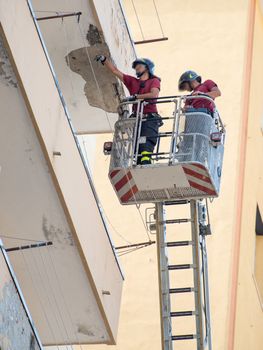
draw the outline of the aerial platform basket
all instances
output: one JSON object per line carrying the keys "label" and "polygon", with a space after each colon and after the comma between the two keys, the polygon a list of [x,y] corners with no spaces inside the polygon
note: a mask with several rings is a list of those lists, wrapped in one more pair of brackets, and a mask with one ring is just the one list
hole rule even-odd
{"label": "aerial platform basket", "polygon": [[[136,204],[154,202],[163,202],[181,199],[193,199],[217,197],[219,193],[224,149],[225,130],[217,110],[211,115],[200,110],[190,110],[185,112],[183,106],[187,99],[200,98],[200,96],[174,96],[158,98],[157,103],[173,103],[172,117],[162,117],[163,126],[159,130],[156,147],[152,156],[152,165],[138,165],[139,145],[146,142],[146,137],[141,135],[141,129],[142,123],[148,123],[143,114],[143,108],[147,102],[141,101],[134,102],[137,111],[133,117],[127,117],[128,111],[115,124],[114,140],[112,145],[109,178],[121,204]],[[127,108],[130,103],[122,103],[121,108]],[[201,98],[212,100],[205,95]]]}

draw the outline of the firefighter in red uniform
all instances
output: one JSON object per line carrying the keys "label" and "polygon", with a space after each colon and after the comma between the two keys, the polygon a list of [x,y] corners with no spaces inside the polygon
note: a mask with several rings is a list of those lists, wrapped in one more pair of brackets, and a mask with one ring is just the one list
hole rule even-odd
{"label": "firefighter in red uniform", "polygon": [[[137,59],[133,62],[132,67],[136,73],[136,78],[132,76],[122,73],[109,59],[102,55],[97,55],[96,60],[104,65],[116,76],[122,81],[127,88],[131,96],[127,97],[125,101],[135,101],[138,99],[153,99],[153,100],[159,96],[160,86],[160,79],[154,75],[154,63],[150,60],[145,58]],[[151,157],[158,138],[158,132],[159,128],[162,124],[162,120],[158,113],[156,104],[151,102],[151,104],[145,105],[143,112],[145,120],[142,123],[140,136],[146,136],[146,143],[139,143],[138,164],[142,165],[151,164]],[[134,111],[136,111],[136,105],[134,105]]]}
{"label": "firefighter in red uniform", "polygon": [[[206,143],[207,138],[210,137],[211,129],[211,123],[207,122],[207,118],[204,113],[209,116],[209,118],[214,116],[215,105],[213,101],[203,98],[207,96],[213,100],[221,95],[221,93],[215,82],[211,80],[207,80],[202,83],[202,80],[200,75],[193,71],[187,71],[182,74],[179,80],[178,87],[180,91],[186,91],[190,92],[192,96],[197,96],[194,98],[187,98],[184,107],[185,116],[186,115],[184,127],[184,136],[180,146],[181,148],[181,152],[186,154],[180,160],[188,162],[193,155],[188,156],[191,152],[190,145],[194,146],[195,151],[194,156],[197,160],[199,156],[205,157]],[[198,136],[194,139],[192,134],[197,134]]]}
{"label": "firefighter in red uniform", "polygon": [[[195,72],[190,70],[183,73],[180,78],[178,83],[178,87],[180,91],[186,91],[190,92],[192,96],[201,95],[205,95],[213,99],[213,100],[222,95],[216,83],[211,80],[207,80],[202,83],[201,76]],[[187,99],[184,108],[186,112],[192,112],[196,111],[203,112],[208,114],[213,115],[214,110],[215,106],[213,102],[207,99],[200,97],[201,98]]]}

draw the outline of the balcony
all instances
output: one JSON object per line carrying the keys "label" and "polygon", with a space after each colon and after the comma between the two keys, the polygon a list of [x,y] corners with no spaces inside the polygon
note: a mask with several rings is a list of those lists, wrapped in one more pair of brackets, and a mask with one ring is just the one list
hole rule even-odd
{"label": "balcony", "polygon": [[109,235],[92,181],[87,168],[51,63],[27,1],[13,0],[8,2],[0,0],[0,55],[1,61],[0,80],[1,119],[0,138],[1,165],[0,182],[0,233],[6,248],[23,246],[33,242],[51,242],[49,246],[9,252],[9,257],[29,309],[43,345],[115,343],[117,332],[123,277]]}

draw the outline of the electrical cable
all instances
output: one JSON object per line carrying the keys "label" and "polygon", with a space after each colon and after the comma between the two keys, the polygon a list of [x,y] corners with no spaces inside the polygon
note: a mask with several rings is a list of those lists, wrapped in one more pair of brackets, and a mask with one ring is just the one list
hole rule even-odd
{"label": "electrical cable", "polygon": [[[31,281],[31,285],[32,285],[34,289],[36,294],[39,301],[39,304],[43,312],[44,318],[46,319],[46,323],[48,326],[51,334],[53,338],[54,344],[56,344],[56,338],[53,329],[50,324],[49,319],[47,316],[45,309],[42,303],[42,300],[34,282],[30,267],[29,266],[26,260],[23,249],[20,252],[29,276]],[[57,350],[59,350],[59,348],[60,347],[56,346]]]}
{"label": "electrical cable", "polygon": [[40,10],[34,10],[35,13],[54,13],[58,15],[70,14],[71,13],[75,11],[58,11],[52,10],[48,11]]}
{"label": "electrical cable", "polygon": [[130,249],[118,254],[118,257],[120,257],[127,254],[131,253],[137,250],[139,248],[133,248],[131,249]]}
{"label": "electrical cable", "polygon": [[53,271],[54,271],[57,284],[60,290],[60,294],[63,300],[65,307],[66,310],[70,321],[73,326],[73,332],[75,335],[75,336],[79,343],[78,345],[80,348],[82,350],[82,345],[79,340],[78,334],[77,333],[74,329],[74,323],[72,319],[71,314],[68,308],[65,297],[63,291],[61,287],[61,284],[59,280],[59,276],[56,269],[53,259],[52,254],[50,249],[47,249],[51,247],[46,247],[48,252]]}
{"label": "electrical cable", "polygon": [[142,28],[139,18],[134,2],[134,0],[131,0],[135,15],[139,26],[143,41],[144,39],[145,41],[145,39]]}
{"label": "electrical cable", "polygon": [[149,246],[150,245],[144,245],[144,246],[133,248],[125,250],[124,251],[124,252],[119,253],[118,256],[120,257],[124,255],[126,255],[133,252],[138,250]]}
{"label": "electrical cable", "polygon": [[44,243],[47,241],[32,240],[34,239],[23,238],[15,236],[11,236],[5,235],[0,234],[0,238],[12,239],[14,240],[25,241],[39,243]]}
{"label": "electrical cable", "polygon": [[[68,33],[66,29],[66,26],[63,21],[61,21],[61,25],[63,30],[64,36],[64,40],[66,44],[66,53],[65,57],[68,67],[70,67],[70,61],[68,56],[70,51],[69,50],[68,44],[69,40],[68,37]],[[71,88],[74,98],[76,104],[77,100],[75,90],[72,81],[73,79],[71,78],[73,73],[71,69],[68,69],[70,77],[69,81],[70,83]]]}
{"label": "electrical cable", "polygon": [[[68,344],[67,347],[68,349],[68,345],[71,346],[71,350],[72,349],[72,345],[74,344],[70,343],[70,338],[61,313],[56,297],[54,292],[54,288],[52,283],[50,281],[50,270],[48,273],[47,268],[47,264],[48,263],[44,262],[43,253],[43,249],[40,249],[40,253],[39,255],[41,259],[44,270],[46,276],[45,281],[47,281],[47,282],[49,286],[49,291],[51,291],[55,305],[63,327],[65,332]],[[32,254],[33,255],[34,255],[33,251]],[[50,264],[50,261],[49,262]]]}
{"label": "electrical cable", "polygon": [[117,253],[119,257],[126,254],[130,253],[139,249],[145,248],[151,245],[153,244],[151,244],[145,243],[145,244],[135,247],[130,247],[122,248],[122,249],[117,251]]}
{"label": "electrical cable", "polygon": [[[54,295],[52,289],[53,288],[48,287],[44,281],[46,281],[48,276],[48,275],[45,270],[41,269],[38,265],[39,261],[40,260],[35,258],[34,252],[30,249],[26,252],[31,255],[31,259],[35,262],[30,266],[32,266],[36,269],[37,275],[39,278],[39,282],[34,284],[39,286],[44,292],[47,297],[47,301],[51,310],[53,310],[53,314],[55,321],[57,325],[57,329],[58,329],[62,338],[64,337],[63,333],[61,329],[59,321],[57,316],[57,312],[54,310],[54,306],[51,300],[52,295],[54,300]],[[44,275],[42,277],[42,271]],[[56,343],[60,343],[57,341],[56,339]],[[46,278],[45,276],[46,273]]]}
{"label": "electrical cable", "polygon": [[156,15],[158,20],[162,35],[163,39],[165,37],[162,25],[160,18],[159,13],[157,9],[157,7],[155,1],[156,0],[153,0],[153,4],[155,9]]}
{"label": "electrical cable", "polygon": [[48,11],[40,10],[34,10],[35,13],[38,13],[36,12],[41,13],[57,13],[55,14],[62,13],[57,11],[52,10]]}

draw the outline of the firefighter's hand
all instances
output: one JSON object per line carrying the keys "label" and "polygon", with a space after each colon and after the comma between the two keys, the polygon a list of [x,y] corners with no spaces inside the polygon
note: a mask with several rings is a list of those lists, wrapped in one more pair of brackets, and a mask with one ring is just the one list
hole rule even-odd
{"label": "firefighter's hand", "polygon": [[101,63],[103,66],[107,58],[105,57],[107,56],[101,55],[97,55],[95,58],[96,61]]}
{"label": "firefighter's hand", "polygon": [[198,91],[196,91],[191,94],[193,96],[199,95],[203,95],[204,94]]}
{"label": "firefighter's hand", "polygon": [[128,96],[122,99],[122,102],[132,102],[136,100],[137,99],[137,95],[136,94],[134,95]]}

